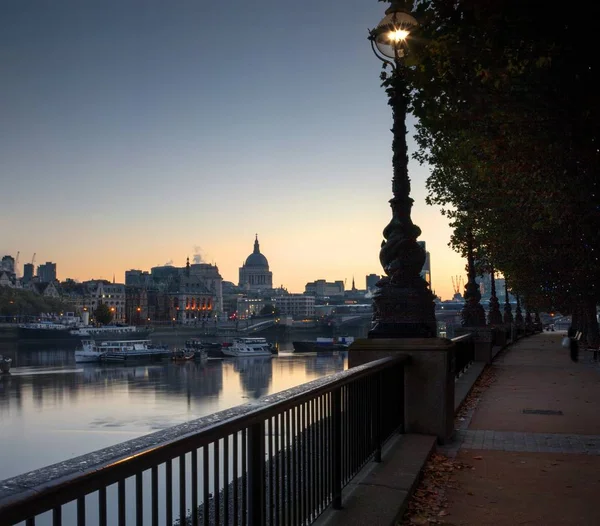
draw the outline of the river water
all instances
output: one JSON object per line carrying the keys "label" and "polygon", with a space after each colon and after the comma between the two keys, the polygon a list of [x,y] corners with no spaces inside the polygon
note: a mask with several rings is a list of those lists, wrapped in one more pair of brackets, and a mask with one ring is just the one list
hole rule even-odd
{"label": "river water", "polygon": [[20,474],[244,403],[267,394],[277,392],[347,368],[346,354],[291,354],[292,346],[290,341],[279,343],[280,355],[273,357],[213,360],[204,365],[195,362],[128,365],[118,364],[75,364],[73,350],[9,349],[3,347],[0,352],[13,357],[13,366],[9,375],[0,375],[0,481]]}

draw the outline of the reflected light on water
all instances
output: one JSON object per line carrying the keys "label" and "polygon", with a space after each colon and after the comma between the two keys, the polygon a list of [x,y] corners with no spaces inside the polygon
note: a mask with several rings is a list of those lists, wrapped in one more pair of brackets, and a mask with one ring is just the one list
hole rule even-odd
{"label": "reflected light on water", "polygon": [[288,355],[210,361],[205,365],[198,363],[166,363],[134,366],[89,364],[75,366],[72,351],[52,351],[27,355],[20,350],[11,374],[0,376],[0,441],[2,448],[0,459],[0,480],[10,477],[219,411],[271,393],[277,392],[344,369],[347,361],[343,355]]}

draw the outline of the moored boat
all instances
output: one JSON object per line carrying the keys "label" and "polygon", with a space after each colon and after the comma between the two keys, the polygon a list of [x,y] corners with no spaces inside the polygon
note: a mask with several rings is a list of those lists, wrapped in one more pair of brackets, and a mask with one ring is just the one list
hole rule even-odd
{"label": "moored boat", "polygon": [[91,326],[76,326],[48,321],[40,321],[40,322],[21,324],[18,328],[18,339],[24,341],[59,341],[62,343],[71,343],[76,345],[84,339],[105,340],[113,340],[117,339],[124,340],[137,340],[145,338],[150,334],[151,329],[127,325],[116,324],[97,327]]}
{"label": "moored boat", "polygon": [[69,330],[70,335],[80,338],[92,338],[97,341],[99,340],[110,339],[112,340],[118,338],[122,340],[128,339],[139,340],[147,337],[150,333],[151,329],[144,328],[130,325],[124,325],[117,324],[113,325],[108,325],[97,327],[87,326]]}
{"label": "moored boat", "polygon": [[38,322],[19,324],[17,336],[19,340],[74,340],[76,339],[70,333],[71,327],[64,324],[47,321],[42,321]]}
{"label": "moored boat", "polygon": [[303,352],[327,352],[345,350],[355,341],[353,337],[326,338],[320,337],[315,340],[309,341],[293,341],[294,352],[302,353]]}
{"label": "moored boat", "polygon": [[80,350],[75,351],[75,362],[120,361],[134,360],[157,359],[168,358],[173,353],[166,346],[153,346],[150,340],[128,340],[106,341],[84,340]]}
{"label": "moored boat", "polygon": [[236,338],[230,343],[223,344],[221,351],[225,356],[232,357],[265,356],[272,356],[271,348],[265,338]]}
{"label": "moored boat", "polygon": [[194,360],[195,356],[195,351],[190,349],[184,348],[177,348],[172,351],[171,361],[178,362],[185,362],[189,361]]}
{"label": "moored boat", "polygon": [[222,352],[222,344],[215,342],[207,342],[196,338],[192,338],[185,341],[185,347],[198,351],[204,351],[208,358],[222,358],[225,356]]}

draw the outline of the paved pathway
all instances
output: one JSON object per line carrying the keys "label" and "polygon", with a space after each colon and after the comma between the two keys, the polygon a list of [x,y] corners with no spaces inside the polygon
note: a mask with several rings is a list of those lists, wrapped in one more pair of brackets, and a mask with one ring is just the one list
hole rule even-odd
{"label": "paved pathway", "polygon": [[564,333],[544,333],[521,340],[500,355],[492,367],[496,380],[482,395],[478,404],[459,425],[454,442],[441,451],[474,468],[457,471],[455,484],[446,491],[449,504],[444,524],[510,526],[523,524],[548,526],[557,525],[598,526],[600,522],[600,364],[592,362],[590,355],[582,355],[579,363],[570,362],[567,350],[559,345]]}

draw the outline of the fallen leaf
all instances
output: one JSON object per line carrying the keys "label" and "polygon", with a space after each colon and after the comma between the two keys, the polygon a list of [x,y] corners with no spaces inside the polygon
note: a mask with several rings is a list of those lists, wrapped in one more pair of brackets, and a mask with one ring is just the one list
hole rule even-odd
{"label": "fallen leaf", "polygon": [[481,460],[484,458],[481,456],[474,456],[473,458],[476,460]]}

